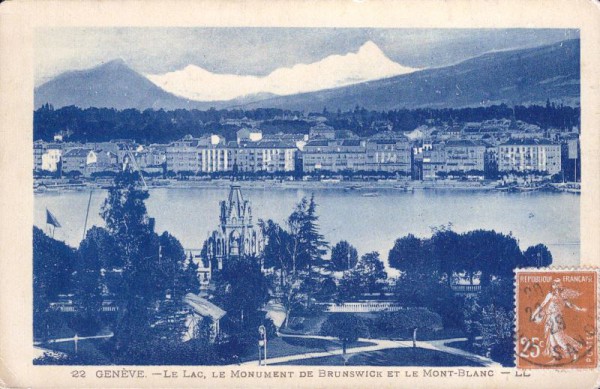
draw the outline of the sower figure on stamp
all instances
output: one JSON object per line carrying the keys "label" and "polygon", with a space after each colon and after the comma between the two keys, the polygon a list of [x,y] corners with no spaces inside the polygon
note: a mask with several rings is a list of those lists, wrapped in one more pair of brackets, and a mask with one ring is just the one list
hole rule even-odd
{"label": "sower figure on stamp", "polygon": [[563,288],[561,284],[561,280],[558,278],[553,280],[552,286],[552,290],[548,293],[543,301],[532,314],[531,320],[538,324],[544,319],[546,341],[545,345],[544,354],[552,356],[555,359],[562,359],[563,355],[571,358],[577,361],[579,350],[584,346],[566,333],[566,326],[563,313],[565,307],[572,309],[579,312],[585,312],[586,308],[579,307],[570,301],[582,294],[575,290]]}

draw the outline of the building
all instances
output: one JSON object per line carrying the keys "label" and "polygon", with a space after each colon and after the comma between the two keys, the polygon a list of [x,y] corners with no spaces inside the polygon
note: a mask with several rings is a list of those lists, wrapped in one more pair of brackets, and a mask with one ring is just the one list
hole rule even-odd
{"label": "building", "polygon": [[415,178],[424,179],[435,179],[441,175],[456,173],[485,172],[489,156],[487,153],[488,145],[484,142],[480,141],[462,140],[447,140],[443,142],[429,141],[424,141],[421,147],[414,148],[413,162],[417,170],[415,173]]}
{"label": "building", "polygon": [[306,134],[296,133],[280,133],[278,134],[267,134],[263,136],[263,140],[280,141],[294,144],[298,150],[302,151],[305,145],[308,141],[310,137]]}
{"label": "building", "polygon": [[171,143],[166,149],[166,158],[167,170],[175,172],[208,173],[237,171],[242,172],[266,172],[270,173],[283,172],[293,172],[295,168],[296,156],[298,149],[294,141],[277,140],[273,139],[253,141],[240,139],[240,142],[225,142],[224,138],[213,135],[209,137],[199,139],[188,137],[176,142]]}
{"label": "building", "polygon": [[88,148],[73,148],[64,153],[62,157],[62,172],[74,172],[76,171],[82,174],[84,173],[88,164],[94,163],[97,161],[97,157],[96,153],[92,150]]}
{"label": "building", "polygon": [[562,170],[564,174],[564,179],[570,181],[579,181],[581,173],[580,144],[578,134],[570,133],[562,139],[561,145],[562,153],[561,158],[562,166]]}
{"label": "building", "polygon": [[243,172],[266,172],[270,173],[283,172],[293,172],[295,169],[295,164],[297,149],[296,145],[292,141],[268,140],[240,143],[237,147],[233,145],[230,147],[235,147],[235,161],[238,171]]}
{"label": "building", "polygon": [[166,158],[167,170],[175,172],[207,173],[216,172],[231,171],[233,167],[234,157],[232,151],[227,148],[224,138],[216,135],[212,135],[204,138],[194,138],[187,136],[181,140],[173,142],[166,147]]}
{"label": "building", "polygon": [[444,143],[438,142],[424,142],[423,147],[419,149],[420,154],[419,158],[421,162],[421,171],[416,176],[421,179],[436,179],[440,172],[446,172],[445,161],[446,163],[446,155]]}
{"label": "building", "polygon": [[166,147],[166,157],[167,169],[176,173],[181,172],[199,172],[201,164],[199,160],[199,155],[198,151],[199,140],[195,139],[190,136],[183,137],[183,139],[173,142]]}
{"label": "building", "polygon": [[45,142],[41,140],[36,140],[33,144],[33,166],[34,170],[39,170],[43,169],[42,164],[43,164],[42,157],[45,151]]}
{"label": "building", "polygon": [[372,171],[397,172],[403,173],[408,175],[411,171],[411,146],[407,138],[397,140],[391,139],[371,139],[366,142],[366,157],[365,170]]}
{"label": "building", "polygon": [[47,148],[44,152],[41,157],[41,169],[46,171],[55,172],[58,170],[59,165],[61,161],[61,157],[63,152],[61,148]]}
{"label": "building", "polygon": [[497,155],[498,161],[498,170],[501,172],[543,172],[550,175],[556,174],[561,171],[561,145],[553,143],[548,140],[542,139],[511,139],[506,142],[498,146],[498,151]]}
{"label": "building", "polygon": [[237,142],[239,144],[243,142],[257,142],[263,139],[263,136],[262,131],[255,129],[243,128],[239,130],[238,130],[236,134]]}
{"label": "building", "polygon": [[92,151],[85,168],[83,172],[86,175],[90,175],[93,173],[97,173],[109,171],[117,172],[120,168],[118,164],[118,158],[116,153],[109,151],[97,150],[99,151]]}
{"label": "building", "polygon": [[485,166],[485,157],[486,147],[484,143],[479,141],[459,140],[450,140],[445,143],[445,171],[449,173],[452,172],[471,172],[475,171],[480,172],[484,172]]}
{"label": "building", "polygon": [[34,165],[34,170],[45,170],[53,172],[57,170],[61,157],[65,150],[78,146],[81,147],[80,145],[64,143],[50,142],[46,142],[42,140],[38,140],[33,143]]}
{"label": "building", "polygon": [[309,138],[312,139],[319,138],[333,140],[336,136],[336,132],[334,128],[323,123],[319,123],[309,129]]}
{"label": "building", "polygon": [[357,139],[345,140],[318,139],[309,141],[304,147],[302,154],[303,171],[306,173],[311,173],[319,171],[337,172],[348,171],[364,171],[366,168],[366,141]]}
{"label": "building", "polygon": [[166,152],[167,146],[162,144],[151,144],[147,149],[147,154],[145,164],[146,162],[146,166],[160,166],[166,164]]}
{"label": "building", "polygon": [[244,199],[239,185],[232,185],[229,193],[228,200],[220,202],[220,223],[218,229],[209,234],[208,238],[204,244],[203,250],[210,265],[213,270],[222,270],[225,262],[230,258],[249,257],[258,257],[262,252],[264,248],[264,241],[261,233],[258,227],[254,225],[252,217],[252,210],[250,201]]}

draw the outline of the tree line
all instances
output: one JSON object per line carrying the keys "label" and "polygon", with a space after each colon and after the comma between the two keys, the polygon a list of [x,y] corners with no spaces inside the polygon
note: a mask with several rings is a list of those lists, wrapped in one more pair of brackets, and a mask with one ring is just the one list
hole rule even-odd
{"label": "tree line", "polygon": [[149,109],[142,111],[135,109],[118,110],[110,108],[82,108],[71,106],[56,109],[47,103],[34,111],[34,140],[51,141],[58,131],[71,131],[69,140],[83,142],[100,142],[115,139],[130,139],[143,144],[172,142],[188,134],[197,137],[208,134],[219,134],[230,140],[235,140],[239,125],[223,123],[226,119],[246,119],[259,121],[259,128],[265,133],[307,133],[313,124],[312,117],[321,116],[327,118],[325,123],[337,130],[350,130],[360,136],[370,136],[389,127],[396,132],[411,131],[420,125],[427,124],[439,125],[481,121],[495,119],[513,119],[537,125],[543,129],[554,128],[569,130],[580,123],[580,108],[567,106],[548,101],[545,106],[537,105],[511,107],[504,104],[486,107],[437,109],[429,108],[374,111],[357,106],[354,110],[330,112],[325,108],[323,112],[304,114],[304,112],[278,109],[256,109],[252,110],[230,109],[201,111],[180,109],[171,111]]}

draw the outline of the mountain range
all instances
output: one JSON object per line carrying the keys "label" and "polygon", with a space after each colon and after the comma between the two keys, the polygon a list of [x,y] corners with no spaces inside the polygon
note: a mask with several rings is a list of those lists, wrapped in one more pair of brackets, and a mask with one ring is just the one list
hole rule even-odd
{"label": "mountain range", "polygon": [[425,107],[459,107],[489,105],[498,103],[517,104],[543,103],[548,99],[578,106],[580,93],[580,51],[579,40],[570,40],[540,47],[488,53],[450,66],[419,70],[406,67],[392,61],[372,42],[367,42],[355,53],[330,56],[311,64],[298,64],[290,68],[277,69],[266,76],[228,75],[212,73],[195,65],[190,65],[180,70],[160,75],[143,75],[130,68],[121,60],[112,61],[90,69],[67,72],[35,88],[35,108],[48,102],[57,108],[62,106],[97,107],[153,109],[264,108],[276,108],[311,111],[349,109],[359,106],[376,110]]}
{"label": "mountain range", "polygon": [[224,74],[216,74],[195,65],[188,65],[184,69],[160,75],[145,75],[148,79],[163,89],[178,96],[198,101],[224,101],[249,96],[268,95],[283,96],[334,88],[390,77],[413,72],[418,69],[405,67],[389,59],[377,45],[371,41],[367,41],[357,51],[343,55],[331,55],[319,61],[308,64],[297,64],[288,68],[279,68],[264,77],[248,75]]}

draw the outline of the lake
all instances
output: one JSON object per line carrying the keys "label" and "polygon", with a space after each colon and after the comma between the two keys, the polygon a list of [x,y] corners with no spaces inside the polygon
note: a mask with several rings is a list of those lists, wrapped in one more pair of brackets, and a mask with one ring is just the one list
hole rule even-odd
{"label": "lake", "polygon": [[[548,246],[554,257],[554,264],[565,266],[578,265],[580,252],[580,196],[568,193],[509,193],[450,190],[417,190],[413,192],[403,192],[391,189],[377,191],[378,197],[363,197],[360,191],[345,191],[341,188],[323,189],[245,188],[242,183],[243,194],[252,204],[254,220],[270,218],[282,223],[301,198],[314,193],[317,204],[321,232],[332,245],[341,240],[347,240],[358,249],[360,255],[377,250],[385,260],[396,239],[410,233],[422,237],[430,236],[432,227],[450,223],[454,231],[463,232],[475,229],[491,229],[515,236],[523,250],[531,245],[542,243]],[[212,188],[151,188],[147,207],[150,216],[156,218],[156,232],[168,231],[180,240],[186,249],[199,249],[210,232],[218,226],[219,201],[227,198],[228,188],[216,187]],[[66,191],[60,193],[35,193],[34,223],[45,230],[45,210],[47,206],[63,226],[55,231],[55,237],[76,248],[82,238],[86,209],[90,192]],[[95,190],[92,194],[88,223],[88,229],[93,225],[104,225],[98,213],[107,194],[107,190]]]}

